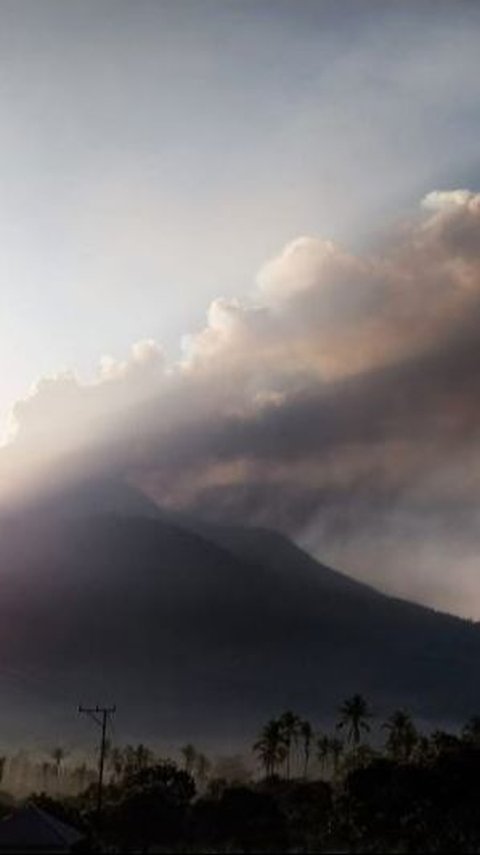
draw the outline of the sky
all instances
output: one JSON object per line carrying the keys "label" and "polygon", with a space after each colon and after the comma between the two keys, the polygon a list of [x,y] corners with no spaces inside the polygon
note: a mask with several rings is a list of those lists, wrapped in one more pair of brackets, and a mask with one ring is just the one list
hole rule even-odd
{"label": "sky", "polygon": [[480,283],[479,59],[480,7],[477,2],[342,2],[263,0],[135,1],[0,0],[0,267],[2,307],[0,314],[0,417],[5,441],[0,456],[4,502],[47,481],[81,472],[113,471],[138,484],[166,506],[282,528],[319,556],[385,590],[480,618],[480,574],[477,529],[478,414],[476,328]]}

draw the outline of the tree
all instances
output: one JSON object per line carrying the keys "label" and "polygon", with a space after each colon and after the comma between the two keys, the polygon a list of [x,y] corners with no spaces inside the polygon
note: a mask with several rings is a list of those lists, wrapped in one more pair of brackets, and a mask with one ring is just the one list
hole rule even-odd
{"label": "tree", "polygon": [[286,751],[285,760],[286,758],[286,776],[288,780],[290,777],[292,747],[297,744],[300,732],[301,720],[298,716],[291,711],[284,712],[279,720],[280,727]]}
{"label": "tree", "polygon": [[456,753],[461,745],[461,740],[455,735],[445,731],[437,729],[432,733],[429,741],[431,754],[435,757],[437,757],[451,753]]}
{"label": "tree", "polygon": [[246,787],[232,787],[225,790],[218,801],[199,800],[194,807],[194,818],[197,831],[197,851],[244,852],[259,852],[286,851],[288,844],[286,820],[274,796],[268,792]]}
{"label": "tree", "polygon": [[306,720],[301,720],[299,730],[303,745],[304,764],[303,773],[304,778],[307,778],[308,772],[308,768],[311,752],[311,745],[313,737],[313,730],[310,722]]}
{"label": "tree", "polygon": [[466,742],[476,746],[480,747],[480,716],[477,715],[470,718],[462,730],[462,739]]}
{"label": "tree", "polygon": [[54,761],[55,765],[55,774],[57,778],[59,777],[63,760],[67,757],[67,752],[63,747],[58,746],[51,749],[50,755]]}
{"label": "tree", "polygon": [[[126,776],[133,774],[151,766],[154,762],[154,756],[153,752],[141,743],[135,746],[133,745],[127,745],[123,751],[123,760],[122,773]],[[120,768],[120,758],[118,758]]]}
{"label": "tree", "polygon": [[335,737],[329,738],[329,752],[332,759],[334,777],[335,775],[335,778],[338,774],[340,764],[340,760],[342,756],[344,750],[344,746],[343,741]]}
{"label": "tree", "polygon": [[320,734],[317,738],[317,759],[319,762],[321,767],[325,772],[326,768],[327,770],[330,753],[330,740],[328,736],[324,734]]}
{"label": "tree", "polygon": [[193,744],[189,743],[180,749],[180,753],[181,753],[184,759],[184,769],[188,774],[192,774],[197,756],[197,752]]}
{"label": "tree", "polygon": [[418,734],[410,715],[406,712],[402,710],[396,710],[382,726],[388,733],[386,745],[387,751],[396,762],[408,762],[411,758],[414,750],[418,742]]}
{"label": "tree", "polygon": [[111,770],[113,774],[113,778],[116,782],[122,777],[124,770],[125,766],[125,762],[124,753],[121,748],[117,747],[113,747],[110,751],[108,757],[109,765]]}
{"label": "tree", "polygon": [[174,763],[167,762],[149,766],[127,775],[119,791],[119,797],[107,807],[105,814],[105,827],[107,836],[117,845],[124,849],[140,847],[145,853],[150,846],[179,845],[186,830],[186,811],[195,794],[195,785],[191,776],[183,770],[179,770]]}
{"label": "tree", "polygon": [[338,774],[340,760],[344,747],[343,743],[340,739],[323,734],[320,734],[317,738],[317,759],[324,771],[328,769],[330,760],[334,776]]}
{"label": "tree", "polygon": [[357,747],[361,740],[362,732],[366,733],[370,733],[370,727],[367,720],[372,716],[366,702],[362,695],[356,694],[344,701],[339,710],[340,718],[337,724],[337,729],[340,730],[346,728],[347,741]]}
{"label": "tree", "polygon": [[285,759],[287,752],[283,729],[280,720],[272,719],[263,727],[259,738],[252,748],[257,755],[265,771],[267,778],[275,775],[277,768]]}
{"label": "tree", "polygon": [[211,764],[207,757],[202,753],[198,753],[196,756],[195,765],[194,776],[200,786],[204,788],[211,768]]}
{"label": "tree", "polygon": [[88,784],[89,780],[89,776],[91,772],[85,762],[81,764],[77,765],[73,771],[72,776],[76,786],[77,791],[81,793],[85,790]]}
{"label": "tree", "polygon": [[143,744],[141,743],[136,746],[135,751],[135,767],[136,771],[140,771],[149,767],[153,765],[154,761],[154,755],[152,751]]}
{"label": "tree", "polygon": [[282,851],[297,852],[313,852],[334,851],[328,844],[328,837],[331,826],[333,809],[332,788],[330,784],[324,781],[288,781],[278,780],[264,785],[267,791],[273,796],[279,808],[287,823],[288,846]]}

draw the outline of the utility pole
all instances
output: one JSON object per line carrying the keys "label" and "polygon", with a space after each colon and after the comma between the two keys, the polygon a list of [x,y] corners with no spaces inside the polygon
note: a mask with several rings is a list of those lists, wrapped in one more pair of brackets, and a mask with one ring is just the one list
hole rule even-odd
{"label": "utility pole", "polygon": [[86,714],[100,727],[101,731],[100,753],[99,760],[99,771],[97,795],[97,818],[100,823],[102,807],[103,783],[104,764],[106,749],[106,729],[109,716],[116,712],[116,706],[108,707],[101,707],[98,705],[92,708],[87,708],[80,705],[78,709],[78,713]]}

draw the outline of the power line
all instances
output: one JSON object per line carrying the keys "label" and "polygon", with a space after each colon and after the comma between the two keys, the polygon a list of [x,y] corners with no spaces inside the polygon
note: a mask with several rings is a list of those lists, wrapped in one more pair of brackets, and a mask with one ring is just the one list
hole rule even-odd
{"label": "power line", "polygon": [[108,707],[102,707],[98,705],[92,708],[87,708],[80,705],[77,712],[88,715],[100,728],[101,732],[98,783],[97,796],[97,821],[100,822],[102,807],[103,781],[104,765],[107,741],[106,736],[107,723],[116,711],[116,706]]}

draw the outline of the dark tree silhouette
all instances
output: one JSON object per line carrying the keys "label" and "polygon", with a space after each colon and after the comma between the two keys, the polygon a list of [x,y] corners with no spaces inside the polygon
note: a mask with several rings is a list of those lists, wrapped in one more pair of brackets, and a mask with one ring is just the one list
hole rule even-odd
{"label": "dark tree silhouette", "polygon": [[259,738],[254,745],[254,751],[257,755],[265,771],[266,777],[271,777],[276,773],[277,769],[286,758],[287,750],[284,737],[284,732],[279,719],[271,719],[263,728]]}
{"label": "dark tree silhouette", "polygon": [[313,737],[313,729],[309,721],[303,719],[300,723],[299,729],[303,747],[303,777],[307,778],[308,774],[308,770],[311,753],[311,749]]}
{"label": "dark tree silhouette", "polygon": [[193,744],[188,743],[179,750],[182,755],[184,760],[184,769],[188,774],[192,774],[193,772],[197,756],[197,751]]}
{"label": "dark tree silhouette", "polygon": [[55,765],[55,773],[57,778],[59,777],[63,760],[67,757],[67,751],[63,748],[59,746],[55,746],[51,751],[51,756],[54,761]]}
{"label": "dark tree silhouette", "polygon": [[338,776],[339,771],[340,767],[340,761],[342,757],[344,750],[344,746],[343,741],[335,737],[330,737],[328,748],[330,756],[332,760],[333,772],[335,777]]}
{"label": "dark tree silhouette", "polygon": [[177,845],[186,835],[186,813],[188,805],[195,795],[195,785],[191,776],[183,770],[179,770],[173,763],[167,762],[144,768],[127,776],[117,798],[106,808],[104,822],[107,835],[117,846],[139,848],[146,852],[150,846],[167,846],[173,843]]}
{"label": "dark tree silhouette", "polygon": [[480,716],[476,715],[470,718],[464,727],[462,731],[462,738],[467,742],[471,744],[476,746],[480,746]]}
{"label": "dark tree silhouette", "polygon": [[369,733],[370,731],[368,720],[372,717],[367,704],[367,703],[361,694],[356,694],[344,701],[339,710],[340,716],[337,726],[338,731],[345,728],[347,741],[356,747],[360,744],[362,733]]}
{"label": "dark tree silhouette", "polygon": [[330,754],[330,741],[329,737],[325,734],[319,734],[317,737],[317,741],[316,746],[317,750],[316,755],[321,767],[324,771],[327,770]]}
{"label": "dark tree silhouette", "polygon": [[411,717],[408,713],[402,710],[396,710],[382,726],[388,733],[386,745],[387,751],[392,758],[398,762],[408,762],[410,759],[418,743],[419,736]]}
{"label": "dark tree silhouette", "polygon": [[300,717],[291,711],[287,711],[280,717],[279,722],[286,750],[286,773],[287,781],[290,777],[292,749],[297,745],[300,733],[301,723]]}

